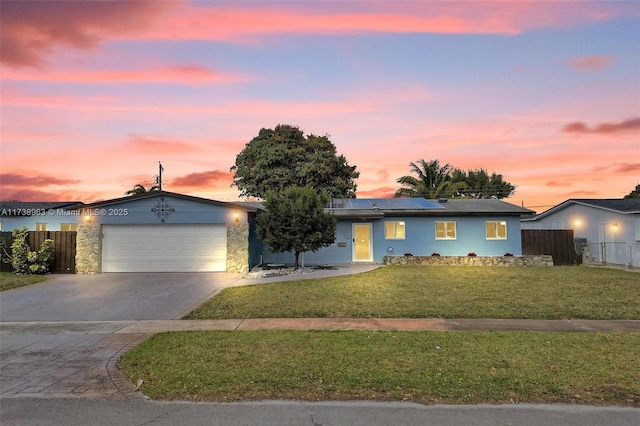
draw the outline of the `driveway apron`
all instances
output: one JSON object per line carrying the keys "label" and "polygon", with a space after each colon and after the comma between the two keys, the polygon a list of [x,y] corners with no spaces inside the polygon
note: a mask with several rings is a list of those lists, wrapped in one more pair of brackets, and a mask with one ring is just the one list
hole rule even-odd
{"label": "driveway apron", "polygon": [[[47,398],[125,398],[140,397],[117,369],[117,361],[121,355],[151,335],[142,333],[115,334],[118,329],[137,320],[164,320],[177,319],[224,288],[232,285],[241,277],[222,273],[120,273],[92,275],[57,275],[43,283],[7,291],[0,293],[0,398],[26,397]],[[76,331],[63,327],[59,330],[51,329],[52,322],[82,321],[89,325],[91,321],[114,321],[101,327],[80,328]],[[32,322],[28,332],[16,332],[7,323]],[[48,321],[49,327],[39,328],[37,322]]]}
{"label": "driveway apron", "polygon": [[231,285],[238,280],[240,276],[221,273],[110,273],[91,275],[61,275],[55,276],[43,283],[0,293],[0,321],[5,322],[62,321],[99,321],[177,319],[218,291]]}

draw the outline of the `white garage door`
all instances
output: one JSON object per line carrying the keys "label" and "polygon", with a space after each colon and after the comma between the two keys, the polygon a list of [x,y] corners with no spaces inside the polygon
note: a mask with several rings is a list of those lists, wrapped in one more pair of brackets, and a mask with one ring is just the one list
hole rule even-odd
{"label": "white garage door", "polygon": [[226,271],[226,255],[227,249],[226,226],[205,224],[191,225],[107,225],[103,225],[102,262],[102,272],[195,272]]}

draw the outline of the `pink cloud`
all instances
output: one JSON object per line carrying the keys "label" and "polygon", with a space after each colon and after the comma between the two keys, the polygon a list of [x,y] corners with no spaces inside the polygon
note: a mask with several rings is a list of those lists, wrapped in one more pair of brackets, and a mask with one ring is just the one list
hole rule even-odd
{"label": "pink cloud", "polygon": [[549,181],[545,183],[546,186],[555,187],[564,187],[571,186],[571,183],[567,182],[555,181]]}
{"label": "pink cloud", "polygon": [[44,56],[51,53],[54,47],[60,45],[84,50],[94,48],[103,40],[116,34],[125,35],[133,35],[169,10],[176,2],[129,1],[125,2],[30,1],[9,1],[3,0],[0,4],[0,13],[2,29],[0,41],[1,46],[0,59],[4,64],[17,67],[41,67],[44,63]]}
{"label": "pink cloud", "polygon": [[613,62],[613,57],[609,56],[586,56],[582,57],[574,58],[569,61],[569,65],[574,69],[580,71],[600,71],[610,66]]}
{"label": "pink cloud", "polygon": [[198,151],[200,149],[195,145],[178,139],[174,139],[161,136],[143,135],[134,135],[129,136],[128,140],[125,143],[127,151],[131,150],[137,153],[172,154]]}
{"label": "pink cloud", "polygon": [[0,182],[4,188],[4,186],[40,186],[63,185],[74,185],[80,183],[80,180],[59,178],[54,176],[41,174],[36,176],[19,174],[17,173],[2,173],[0,176]]}
{"label": "pink cloud", "polygon": [[184,65],[153,69],[121,70],[81,71],[76,70],[68,71],[41,71],[7,70],[3,71],[3,80],[38,81],[72,83],[98,83],[102,84],[117,83],[157,83],[191,85],[226,83],[245,81],[248,77],[220,73],[198,65]]}
{"label": "pink cloud", "polygon": [[168,186],[180,188],[207,188],[218,187],[222,185],[231,185],[233,173],[229,172],[226,172],[218,170],[211,170],[211,171],[191,173],[185,176],[179,177],[170,182]]}
{"label": "pink cloud", "polygon": [[386,187],[381,187],[364,190],[358,190],[357,193],[358,198],[392,198],[399,187],[394,187],[384,186]]}
{"label": "pink cloud", "polygon": [[285,6],[281,4],[206,2],[195,5],[180,1],[97,2],[45,1],[2,1],[2,63],[17,67],[41,67],[44,63],[44,57],[52,53],[55,47],[60,46],[86,50],[98,47],[103,41],[116,39],[193,40],[250,41],[263,40],[265,36],[294,34],[333,35],[377,33],[517,34],[531,28],[571,25],[580,22],[601,21],[633,10],[633,5],[592,2],[560,4],[544,2],[361,2],[355,7],[348,3],[333,3],[331,12],[316,4],[292,3]]}
{"label": "pink cloud", "polygon": [[614,163],[606,166],[602,166],[594,167],[593,170],[598,172],[605,171],[623,174],[628,173],[633,173],[637,174],[640,173],[640,163]]}
{"label": "pink cloud", "polygon": [[583,122],[575,122],[565,125],[562,130],[569,133],[598,134],[610,134],[627,132],[640,130],[640,117],[638,118],[633,118],[621,121],[622,122],[608,122],[602,123],[594,127],[590,128]]}

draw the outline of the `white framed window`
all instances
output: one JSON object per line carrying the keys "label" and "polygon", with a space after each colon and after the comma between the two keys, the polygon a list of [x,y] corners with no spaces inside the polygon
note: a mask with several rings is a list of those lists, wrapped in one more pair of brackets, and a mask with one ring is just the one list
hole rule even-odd
{"label": "white framed window", "polygon": [[77,224],[73,223],[62,223],[60,229],[62,231],[77,231]]}
{"label": "white framed window", "polygon": [[486,240],[493,240],[498,239],[502,240],[507,239],[507,225],[506,221],[486,221]]}
{"label": "white framed window", "polygon": [[636,218],[635,221],[635,239],[636,241],[640,241],[640,218]]}
{"label": "white framed window", "polygon": [[436,240],[451,239],[456,239],[456,221],[435,221],[435,236]]}
{"label": "white framed window", "polygon": [[36,223],[35,228],[36,231],[46,231],[47,229],[47,224],[45,223]]}
{"label": "white framed window", "polygon": [[405,221],[385,221],[385,239],[405,239]]}

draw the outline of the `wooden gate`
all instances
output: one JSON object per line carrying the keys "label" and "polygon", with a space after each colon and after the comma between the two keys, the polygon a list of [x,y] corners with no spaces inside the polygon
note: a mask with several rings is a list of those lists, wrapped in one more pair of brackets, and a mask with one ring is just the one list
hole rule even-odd
{"label": "wooden gate", "polygon": [[[52,239],[54,242],[54,260],[50,270],[51,273],[66,274],[66,273],[75,274],[76,239],[77,231],[29,231],[27,241],[31,251],[37,251],[41,248],[42,242],[47,239]],[[10,255],[13,240],[11,232],[0,232],[0,240],[5,241],[6,250]],[[7,272],[13,271],[11,264],[0,263],[0,271]]]}
{"label": "wooden gate", "polygon": [[582,263],[582,256],[576,252],[574,238],[574,234],[573,230],[537,230],[521,229],[522,245],[522,255],[551,255],[555,265],[576,265]]}

